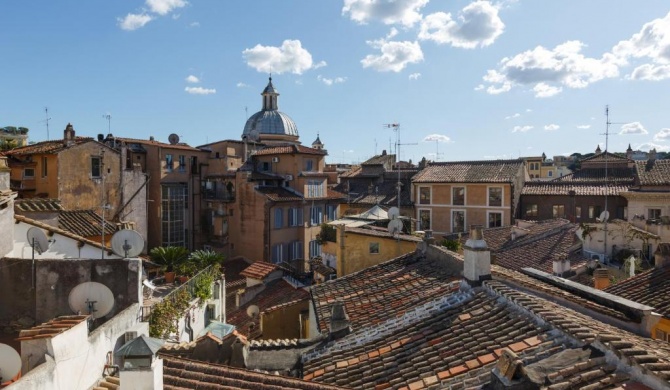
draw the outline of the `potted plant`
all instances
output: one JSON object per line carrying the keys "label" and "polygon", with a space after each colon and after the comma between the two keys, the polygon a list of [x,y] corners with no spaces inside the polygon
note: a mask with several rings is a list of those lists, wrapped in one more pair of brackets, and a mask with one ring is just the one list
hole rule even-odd
{"label": "potted plant", "polygon": [[171,246],[166,247],[159,247],[153,248],[150,252],[151,260],[156,263],[162,266],[162,269],[164,273],[165,280],[168,284],[174,282],[175,276],[175,267],[187,260],[189,253],[187,249],[183,247]]}
{"label": "potted plant", "polygon": [[186,282],[198,271],[195,263],[188,259],[175,266],[175,272],[176,270],[178,281],[182,284]]}
{"label": "potted plant", "polygon": [[207,250],[196,250],[189,255],[189,261],[193,263],[198,271],[206,268],[211,265],[218,265],[220,266],[224,259],[224,256],[221,254],[213,251]]}

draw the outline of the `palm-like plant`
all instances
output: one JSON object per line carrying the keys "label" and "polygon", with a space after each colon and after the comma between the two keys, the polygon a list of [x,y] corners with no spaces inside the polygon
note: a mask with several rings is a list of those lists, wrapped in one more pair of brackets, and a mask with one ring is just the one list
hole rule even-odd
{"label": "palm-like plant", "polygon": [[211,265],[220,265],[224,261],[225,257],[221,254],[213,251],[207,250],[195,250],[189,257],[189,261],[194,263],[197,269],[201,270]]}
{"label": "palm-like plant", "polygon": [[189,256],[189,252],[186,248],[177,246],[169,246],[165,247],[156,247],[151,250],[150,254],[152,261],[162,266],[165,272],[173,272],[175,267],[187,260]]}

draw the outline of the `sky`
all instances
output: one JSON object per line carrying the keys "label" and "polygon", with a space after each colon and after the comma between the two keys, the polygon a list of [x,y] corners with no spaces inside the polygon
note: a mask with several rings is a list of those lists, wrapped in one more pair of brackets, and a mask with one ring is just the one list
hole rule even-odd
{"label": "sky", "polygon": [[358,163],[384,150],[395,152],[400,143],[400,159],[446,161],[492,159],[593,152],[597,145],[605,146],[606,119],[604,107],[609,106],[609,151],[624,151],[630,143],[634,149],[670,151],[670,3],[666,0],[619,1],[589,0],[511,0],[489,1],[453,0],[203,0],[48,1],[2,0],[0,12],[0,126],[28,126],[31,141],[47,140],[47,116],[50,139],[61,138],[66,125],[71,122],[80,137],[111,133],[117,136],[167,141],[170,133],[179,134],[181,141],[195,146],[226,139],[240,140],[246,118],[261,109],[261,94],[271,72],[275,88],[279,91],[279,108],[296,122],[302,144],[311,145],[318,133],[329,154],[328,163]]}

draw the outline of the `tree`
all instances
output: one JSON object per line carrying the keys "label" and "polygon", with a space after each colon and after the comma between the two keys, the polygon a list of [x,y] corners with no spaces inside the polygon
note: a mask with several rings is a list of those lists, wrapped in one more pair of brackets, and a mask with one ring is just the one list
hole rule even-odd
{"label": "tree", "polygon": [[16,140],[10,140],[12,139],[8,140],[0,140],[0,151],[7,151],[15,148],[19,146]]}
{"label": "tree", "polygon": [[174,272],[174,267],[188,260],[189,252],[185,247],[171,246],[166,247],[159,247],[153,248],[150,252],[150,256],[152,261],[162,266],[165,272]]}

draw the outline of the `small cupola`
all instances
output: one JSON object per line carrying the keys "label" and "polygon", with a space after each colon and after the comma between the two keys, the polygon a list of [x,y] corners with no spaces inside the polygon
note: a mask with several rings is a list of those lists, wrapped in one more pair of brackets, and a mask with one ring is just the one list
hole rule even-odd
{"label": "small cupola", "polygon": [[142,335],[124,344],[115,354],[121,358],[120,375],[121,388],[130,388],[153,389],[160,388],[163,376],[163,363],[157,353],[164,344],[164,340],[149,337]]}
{"label": "small cupola", "polygon": [[317,137],[315,141],[312,144],[312,148],[316,149],[321,150],[324,148],[324,144],[321,142],[320,138],[319,133],[317,133]]}

